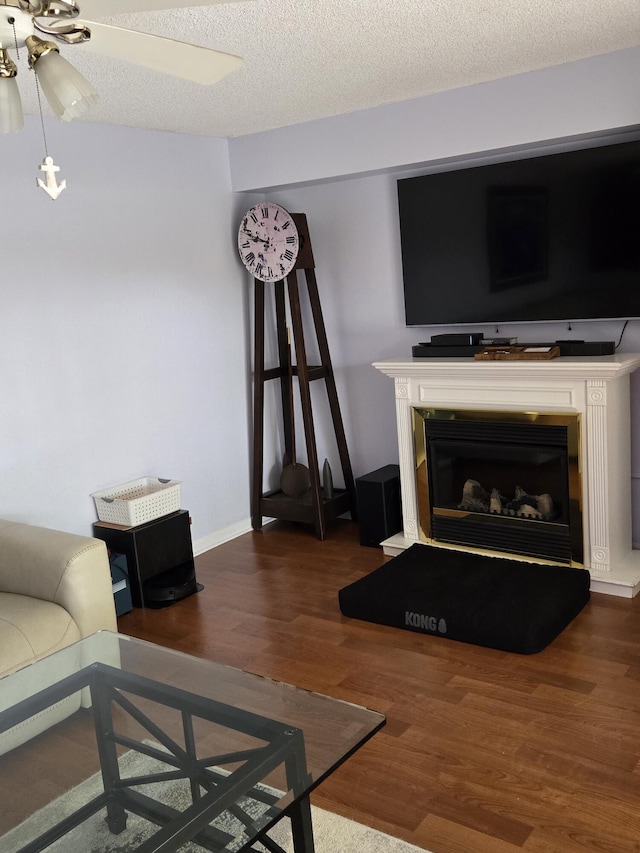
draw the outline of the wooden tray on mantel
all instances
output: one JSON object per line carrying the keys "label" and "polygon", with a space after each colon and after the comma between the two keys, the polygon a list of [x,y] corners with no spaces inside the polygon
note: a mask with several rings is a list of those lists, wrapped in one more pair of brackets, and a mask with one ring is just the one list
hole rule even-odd
{"label": "wooden tray on mantel", "polygon": [[550,360],[560,355],[560,349],[557,345],[547,346],[522,346],[488,346],[482,351],[474,354],[474,359],[479,360]]}

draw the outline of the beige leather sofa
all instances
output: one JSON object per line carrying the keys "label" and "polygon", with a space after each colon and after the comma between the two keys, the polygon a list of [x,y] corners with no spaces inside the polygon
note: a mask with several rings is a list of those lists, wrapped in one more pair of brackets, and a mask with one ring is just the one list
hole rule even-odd
{"label": "beige leather sofa", "polygon": [[[3,690],[2,677],[26,666],[99,630],[117,631],[117,624],[109,564],[105,543],[98,539],[0,519],[0,710],[19,698],[8,694],[8,689]],[[80,705],[78,696],[60,708],[49,709],[40,721],[31,720],[12,740],[0,735],[0,753],[66,716]]]}

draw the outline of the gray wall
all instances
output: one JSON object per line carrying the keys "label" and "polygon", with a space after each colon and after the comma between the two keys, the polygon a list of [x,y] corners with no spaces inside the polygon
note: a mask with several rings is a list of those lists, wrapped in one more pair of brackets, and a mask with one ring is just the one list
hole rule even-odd
{"label": "gray wall", "polygon": [[[323,309],[355,476],[397,459],[392,383],[370,366],[373,360],[409,355],[412,343],[429,338],[432,330],[404,327],[395,177],[487,151],[640,124],[640,49],[363,113],[229,141],[78,123],[47,122],[49,149],[69,187],[55,203],[34,186],[42,151],[39,121],[29,118],[24,134],[2,138],[1,176],[5,218],[0,244],[3,296],[0,377],[3,399],[0,417],[0,516],[88,534],[96,516],[90,492],[150,474],[183,480],[183,506],[191,511],[196,550],[202,550],[249,528],[251,288],[234,248],[239,217],[253,202],[266,196],[308,215]],[[321,388],[314,390],[320,461],[327,455],[339,481],[334,444]],[[267,426],[267,482],[276,480],[282,451],[277,407],[271,398]],[[575,337],[617,339],[621,324],[591,324],[572,329]],[[640,352],[640,332],[635,322],[626,330],[621,349]],[[634,425],[640,422],[640,385],[634,376]],[[564,327],[531,331],[534,336],[568,337]],[[634,472],[640,468],[639,439],[634,439]],[[634,501],[634,516],[640,517],[640,493]]]}
{"label": "gray wall", "polygon": [[[375,176],[278,193],[270,196],[289,209],[306,212],[313,246],[318,283],[355,476],[399,460],[396,439],[394,390],[390,380],[370,366],[373,361],[410,356],[412,345],[429,338],[433,332],[451,331],[454,327],[410,328],[405,327],[395,177]],[[518,336],[520,340],[539,341],[567,338],[617,341],[622,331],[622,322],[574,322],[570,332],[565,324],[507,325],[499,327],[499,334]],[[329,458],[333,467],[338,465],[328,420],[323,415],[328,409],[321,395],[317,395],[317,414],[322,423],[319,456]],[[640,321],[631,321],[625,330],[620,351],[640,352]],[[640,375],[632,376],[634,423],[640,424]],[[640,439],[634,441],[634,476],[640,476]],[[496,332],[495,327],[474,325],[474,330],[484,331],[489,337]],[[640,508],[636,500],[636,516]]]}
{"label": "gray wall", "polygon": [[[372,361],[411,355],[411,346],[449,328],[407,328],[404,324],[401,263],[396,192],[397,177],[521,155],[525,151],[559,151],[590,138],[596,142],[638,136],[640,121],[637,81],[640,77],[640,47],[463,89],[331,119],[230,140],[233,189],[253,189],[274,200],[293,211],[305,211],[309,222],[321,298],[355,476],[397,460],[394,396],[391,382],[371,367]],[[567,338],[619,341],[623,323],[591,323],[551,324],[500,326],[499,333],[533,341]],[[632,376],[634,539],[640,542],[640,436],[635,426],[640,423],[640,375]],[[327,455],[335,472],[338,462],[324,398],[316,392],[320,459]],[[625,331],[619,351],[640,352],[640,321],[631,321]],[[473,326],[491,335],[496,328]]]}
{"label": "gray wall", "polygon": [[91,492],[147,475],[182,479],[182,505],[192,513],[194,538],[202,548],[247,528],[248,507],[247,356],[245,339],[247,284],[234,247],[235,200],[231,192],[226,141],[87,124],[47,123],[49,150],[69,186],[54,203],[35,185],[42,154],[39,121],[29,119],[23,134],[2,137],[3,153],[0,169],[5,216],[1,237],[2,333],[0,337],[0,385],[3,395],[0,415],[0,517],[32,522],[86,534],[96,517]]}
{"label": "gray wall", "polygon": [[237,191],[272,189],[395,170],[433,166],[472,158],[497,150],[518,150],[578,136],[593,136],[640,123],[637,82],[640,77],[640,46],[524,74],[340,116],[232,139],[230,143],[232,186]]}

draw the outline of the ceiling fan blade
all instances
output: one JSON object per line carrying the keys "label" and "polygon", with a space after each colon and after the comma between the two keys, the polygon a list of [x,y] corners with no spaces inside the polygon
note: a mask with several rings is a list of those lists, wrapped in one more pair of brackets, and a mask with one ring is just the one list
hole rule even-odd
{"label": "ceiling fan blade", "polygon": [[87,42],[74,46],[74,50],[88,51],[111,58],[147,68],[204,85],[212,85],[242,66],[243,60],[238,56],[162,37],[89,21],[81,21],[91,29],[91,39]]}
{"label": "ceiling fan blade", "polygon": [[126,13],[147,12],[190,7],[219,5],[220,3],[237,2],[237,0],[202,0],[80,0],[79,4],[81,17],[105,17]]}

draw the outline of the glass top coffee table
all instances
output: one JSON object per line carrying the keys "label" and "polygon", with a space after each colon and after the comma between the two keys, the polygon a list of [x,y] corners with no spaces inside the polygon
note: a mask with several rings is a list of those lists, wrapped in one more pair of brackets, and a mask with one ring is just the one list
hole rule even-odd
{"label": "glass top coffee table", "polygon": [[[153,853],[185,850],[232,851],[252,850],[258,842],[274,853],[282,849],[266,834],[285,816],[289,818],[295,853],[314,853],[309,793],[386,723],[384,716],[371,710],[104,630],[0,680],[0,749],[13,728],[63,702],[81,698],[83,706],[56,725],[0,757],[4,815],[20,815],[18,828],[0,824],[0,853],[36,853],[41,850],[55,851],[105,849]],[[47,777],[55,803],[41,808],[40,801],[31,807],[34,762]],[[101,848],[101,831],[107,840]]]}

